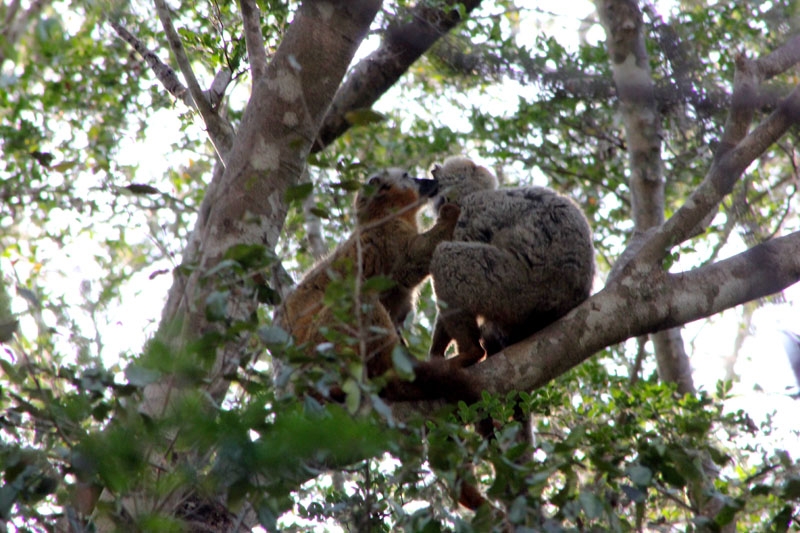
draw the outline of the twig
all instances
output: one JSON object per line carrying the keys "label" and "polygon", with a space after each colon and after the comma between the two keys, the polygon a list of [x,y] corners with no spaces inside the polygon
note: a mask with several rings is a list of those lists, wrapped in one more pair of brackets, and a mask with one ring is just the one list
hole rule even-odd
{"label": "twig", "polygon": [[164,0],[154,0],[157,12],[169,44],[185,80],[192,98],[207,128],[208,133],[220,159],[224,161],[232,145],[233,131],[231,127],[221,119],[212,109],[196,78],[180,38],[172,23],[169,10]]}
{"label": "twig", "polygon": [[117,33],[122,38],[131,45],[148,64],[157,78],[168,92],[183,102],[190,107],[195,107],[186,87],[181,83],[173,69],[167,65],[163,63],[157,55],[146,47],[137,37],[132,34],[116,20],[109,20],[109,24]]}

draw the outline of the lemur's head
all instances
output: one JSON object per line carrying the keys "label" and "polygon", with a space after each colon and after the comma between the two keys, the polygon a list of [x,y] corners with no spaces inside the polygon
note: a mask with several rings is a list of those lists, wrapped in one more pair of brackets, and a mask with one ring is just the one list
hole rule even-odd
{"label": "lemur's head", "polygon": [[435,164],[431,171],[432,176],[438,181],[439,191],[435,200],[435,206],[437,210],[444,202],[452,202],[459,204],[463,197],[476,191],[497,189],[498,183],[496,177],[484,167],[477,165],[470,159],[464,156],[450,156],[441,165]]}
{"label": "lemur's head", "polygon": [[412,177],[404,169],[390,168],[381,171],[371,176],[356,197],[355,203],[358,221],[362,223],[376,221],[387,217],[393,214],[411,221],[415,220],[416,214],[425,203],[439,191],[437,179],[425,179]]}

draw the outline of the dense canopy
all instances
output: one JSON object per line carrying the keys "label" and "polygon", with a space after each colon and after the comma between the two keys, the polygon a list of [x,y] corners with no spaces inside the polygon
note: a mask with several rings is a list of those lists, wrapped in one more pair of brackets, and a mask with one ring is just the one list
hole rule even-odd
{"label": "dense canopy", "polygon": [[[362,531],[709,531],[796,530],[800,521],[800,450],[793,393],[800,385],[784,355],[800,325],[795,305],[800,274],[800,85],[800,8],[794,0],[563,3],[495,0],[327,0],[176,3],[13,0],[0,7],[0,466],[0,531],[284,531],[318,529]],[[433,163],[464,153],[492,170],[505,186],[547,185],[578,202],[592,225],[597,269],[593,295],[551,326],[462,372],[483,394],[481,401],[386,401],[358,357],[307,357],[272,320],[276,306],[307,269],[355,230],[353,197],[372,170],[396,166],[423,177]],[[436,309],[433,288],[425,282],[402,332],[409,355],[426,358]],[[330,285],[325,301],[345,318],[355,295],[382,282],[351,277]],[[467,482],[485,497],[477,511],[457,503]],[[332,383],[345,385],[343,402],[320,401]],[[413,378],[408,358],[395,357],[396,373]],[[494,437],[484,439],[475,428],[489,418],[494,422]],[[321,393],[298,395],[289,382]],[[437,215],[430,209],[421,216],[427,227]]]}

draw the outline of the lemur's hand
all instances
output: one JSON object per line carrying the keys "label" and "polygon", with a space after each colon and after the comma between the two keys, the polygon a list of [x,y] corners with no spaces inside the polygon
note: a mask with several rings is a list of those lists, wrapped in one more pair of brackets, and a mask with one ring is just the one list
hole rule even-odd
{"label": "lemur's hand", "polygon": [[461,211],[459,206],[454,203],[445,203],[440,207],[439,211],[438,216],[440,220],[446,223],[455,224],[458,219]]}

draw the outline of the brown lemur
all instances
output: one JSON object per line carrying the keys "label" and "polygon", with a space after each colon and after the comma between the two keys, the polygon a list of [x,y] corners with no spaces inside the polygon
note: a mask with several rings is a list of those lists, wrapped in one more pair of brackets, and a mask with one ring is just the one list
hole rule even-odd
{"label": "brown lemur", "polygon": [[[353,323],[358,324],[361,337],[360,348],[369,378],[381,376],[393,367],[392,352],[400,340],[398,330],[413,306],[416,286],[428,276],[431,257],[436,246],[451,237],[460,211],[456,205],[446,203],[440,206],[437,222],[427,231],[420,233],[417,218],[418,212],[438,190],[436,179],[418,179],[399,169],[387,169],[369,178],[366,185],[356,196],[355,205],[357,227],[347,240],[336,247],[332,253],[309,270],[295,288],[286,297],[276,312],[275,323],[291,334],[298,345],[304,346],[309,355],[313,356],[317,346],[329,342],[324,332],[334,329],[341,333],[341,338],[353,338]],[[390,289],[381,292],[365,291],[354,302],[351,315],[356,318],[351,324],[336,317],[333,309],[325,303],[325,292],[334,279],[342,279],[353,274],[357,275],[361,283],[376,276],[389,277],[394,284]],[[347,350],[359,349],[346,342],[333,341],[332,354],[343,354]],[[386,386],[388,395],[397,387]]]}
{"label": "brown lemur", "polygon": [[591,229],[581,209],[571,200],[546,187],[534,186],[498,189],[497,179],[491,172],[464,156],[454,156],[435,166],[431,173],[440,185],[434,201],[437,206],[449,202],[456,203],[462,210],[451,242],[442,242],[433,253],[431,272],[438,308],[430,352],[432,359],[444,357],[451,340],[457,343],[457,357],[449,362],[455,366],[468,366],[525,338],[555,321],[590,296],[594,272],[594,254]]}
{"label": "brown lemur", "polygon": [[[393,366],[391,353],[400,341],[399,328],[412,308],[416,287],[429,275],[432,256],[437,246],[452,237],[460,212],[459,207],[451,203],[439,202],[437,222],[429,231],[419,233],[416,215],[424,203],[438,192],[438,181],[412,178],[402,170],[390,169],[371,177],[355,201],[358,225],[353,234],[327,257],[307,272],[277,310],[275,323],[291,333],[298,345],[304,346],[308,354],[313,357],[316,347],[327,342],[325,329],[340,329],[345,338],[352,336],[348,325],[337,318],[332,308],[325,304],[325,292],[333,281],[355,271],[362,282],[374,276],[387,276],[395,283],[391,288],[381,293],[366,293],[356,302],[352,314],[360,313],[361,329],[367,336],[363,345],[368,377],[372,378],[385,375]],[[389,376],[381,392],[384,398],[393,401],[432,399],[464,400],[471,403],[480,399],[480,393],[463,369],[451,367],[445,360],[414,362],[414,379],[410,382],[396,376]],[[459,490],[459,502],[474,510],[485,501],[479,491],[470,483],[462,483]],[[332,400],[344,400],[343,390],[332,387],[328,394]],[[331,349],[335,355],[352,348],[343,343],[336,343]],[[483,422],[482,433],[491,434],[491,419]]]}

